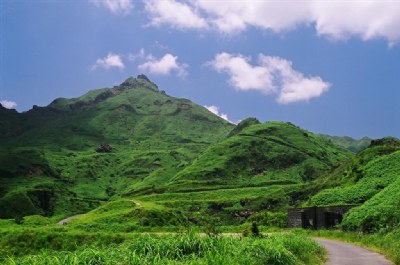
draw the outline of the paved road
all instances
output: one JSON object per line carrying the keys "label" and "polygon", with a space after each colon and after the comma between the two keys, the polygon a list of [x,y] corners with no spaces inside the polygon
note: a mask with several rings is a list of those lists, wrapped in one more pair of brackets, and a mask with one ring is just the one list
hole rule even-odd
{"label": "paved road", "polygon": [[82,214],[78,214],[71,216],[67,218],[63,219],[58,222],[58,224],[62,225],[66,225],[69,221],[76,218],[80,216]]}
{"label": "paved road", "polygon": [[328,252],[328,260],[324,265],[392,265],[392,263],[385,259],[382,255],[360,247],[349,244],[327,239],[317,238],[313,238],[324,247]]}

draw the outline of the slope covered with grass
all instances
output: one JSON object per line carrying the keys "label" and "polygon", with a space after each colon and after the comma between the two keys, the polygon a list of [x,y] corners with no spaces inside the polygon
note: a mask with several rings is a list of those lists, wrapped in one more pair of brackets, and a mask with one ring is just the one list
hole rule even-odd
{"label": "slope covered with grass", "polygon": [[400,169],[399,159],[400,141],[392,138],[373,141],[370,147],[358,154],[349,165],[345,169],[341,168],[339,174],[334,175],[337,179],[331,179],[330,181],[337,182],[337,187],[329,189],[323,190],[311,199],[311,204],[316,205],[329,205],[352,204],[358,204],[363,203],[389,185],[396,181],[399,175]]}
{"label": "slope covered with grass", "polygon": [[311,198],[310,203],[313,205],[330,205],[353,204],[361,205],[352,209],[345,216],[342,224],[345,229],[352,230],[360,230],[368,232],[388,231],[399,228],[400,218],[400,140],[393,138],[386,138],[372,141],[371,146],[359,153],[341,174],[337,174],[337,187],[323,190]]}
{"label": "slope covered with grass", "polygon": [[176,175],[169,184],[169,190],[196,190],[226,187],[261,186],[279,184],[295,184],[308,182],[323,176],[341,161],[352,155],[349,152],[321,138],[290,123],[278,122],[269,122],[262,124],[252,124],[233,134],[229,138],[210,147],[188,166]]}
{"label": "slope covered with grass", "polygon": [[[36,107],[27,112],[21,113],[0,108],[0,122],[4,129],[0,134],[0,217],[14,217],[19,215],[40,214],[51,215],[85,211],[114,196],[139,192],[148,193],[162,190],[164,185],[208,146],[225,138],[234,126],[205,109],[187,100],[168,96],[145,76],[141,75],[136,78],[129,78],[120,85],[110,89],[106,88],[91,91],[81,97],[72,99],[58,98],[46,107]],[[111,147],[112,152],[96,151],[102,145]]]}
{"label": "slope covered with grass", "polygon": [[324,134],[317,134],[320,136],[327,139],[332,141],[334,143],[355,153],[357,153],[363,150],[369,146],[372,140],[372,139],[368,137],[364,137],[360,139],[355,139],[351,137],[345,136],[342,137],[338,136],[332,136]]}

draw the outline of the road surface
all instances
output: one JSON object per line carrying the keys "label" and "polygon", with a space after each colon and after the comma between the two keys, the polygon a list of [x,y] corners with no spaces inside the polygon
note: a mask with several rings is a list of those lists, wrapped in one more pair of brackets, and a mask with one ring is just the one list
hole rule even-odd
{"label": "road surface", "polygon": [[76,218],[80,216],[82,214],[78,214],[71,216],[67,218],[63,219],[58,222],[58,224],[62,225],[66,225],[69,221]]}
{"label": "road surface", "polygon": [[344,243],[337,241],[319,238],[313,238],[327,250],[328,254],[328,259],[325,265],[392,265],[392,263],[385,259],[384,256],[366,249],[350,244]]}

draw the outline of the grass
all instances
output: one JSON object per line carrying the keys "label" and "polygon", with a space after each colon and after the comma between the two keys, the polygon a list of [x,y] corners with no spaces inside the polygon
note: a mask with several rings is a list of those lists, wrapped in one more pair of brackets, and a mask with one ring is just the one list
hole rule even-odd
{"label": "grass", "polygon": [[307,264],[321,264],[325,257],[325,251],[313,241],[303,237],[290,234],[284,235],[274,235],[261,238],[211,237],[200,237],[195,235],[171,236],[151,236],[141,235],[119,243],[111,243],[106,246],[85,245],[74,250],[45,250],[35,255],[15,256],[2,259],[4,264],[222,264],[280,264],[284,265]]}
{"label": "grass", "polygon": [[[204,108],[184,99],[173,98],[158,90],[157,86],[142,76],[135,78],[130,78],[115,88],[94,90],[76,99],[58,99],[46,107],[37,107],[25,113],[18,113],[1,109],[0,119],[4,129],[0,134],[0,217],[7,218],[20,215],[43,214],[47,215],[85,212],[98,206],[100,202],[118,196],[135,192],[148,193],[160,190],[175,174],[186,166],[200,153],[210,145],[226,137],[234,126],[213,114]],[[102,143],[109,143],[113,149],[113,153],[96,153],[95,148]],[[46,196],[37,195],[49,190]],[[20,202],[10,205],[9,201]],[[42,209],[45,204],[48,209]]]}
{"label": "grass", "polygon": [[269,122],[265,123],[249,125],[225,140],[213,145],[204,152],[187,167],[178,173],[169,184],[170,190],[201,190],[207,187],[233,186],[240,187],[251,185],[256,186],[269,185],[275,182],[288,183],[304,183],[322,176],[331,170],[338,162],[352,156],[349,152],[334,145],[328,141],[289,123],[279,122]]}

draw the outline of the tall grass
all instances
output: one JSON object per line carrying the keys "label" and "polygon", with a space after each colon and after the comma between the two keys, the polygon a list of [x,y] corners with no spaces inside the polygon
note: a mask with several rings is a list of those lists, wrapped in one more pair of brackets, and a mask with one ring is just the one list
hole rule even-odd
{"label": "tall grass", "polygon": [[44,250],[38,254],[19,257],[9,257],[3,260],[3,264],[52,264],[56,265],[67,264],[80,264],[84,265],[103,264],[175,264],[253,264],[280,264],[285,265],[308,264],[321,264],[324,258],[325,253],[323,249],[313,241],[302,236],[290,234],[276,235],[259,238],[215,237],[202,237],[194,235],[182,236],[154,236],[142,235],[120,244],[112,244],[108,246],[98,247],[88,245],[73,251],[64,251]]}

